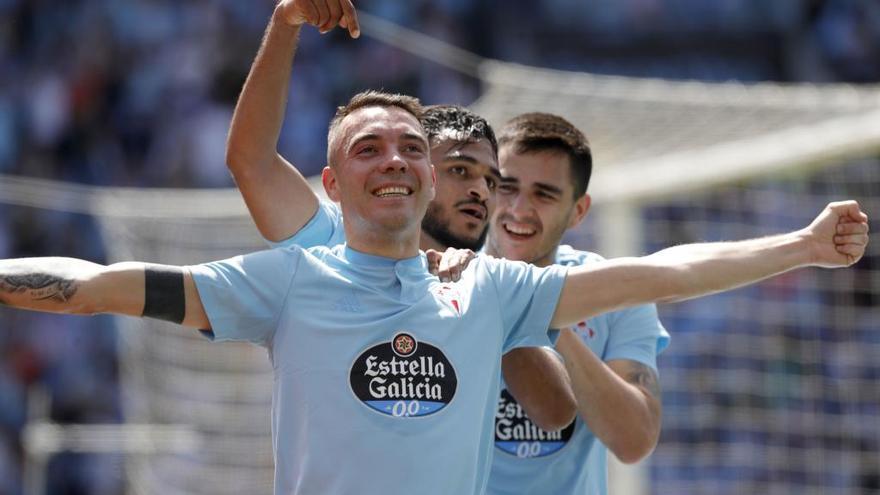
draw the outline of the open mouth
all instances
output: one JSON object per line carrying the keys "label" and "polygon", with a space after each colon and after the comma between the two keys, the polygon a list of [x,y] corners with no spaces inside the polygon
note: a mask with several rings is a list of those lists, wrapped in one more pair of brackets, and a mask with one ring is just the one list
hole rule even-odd
{"label": "open mouth", "polygon": [[505,232],[512,237],[516,239],[525,239],[534,236],[538,231],[533,227],[528,226],[524,225],[515,225],[510,223],[504,222],[502,226]]}
{"label": "open mouth", "polygon": [[485,220],[487,216],[487,212],[485,208],[481,206],[473,205],[467,205],[469,206],[460,207],[459,210],[462,213],[475,219],[476,220],[481,221]]}
{"label": "open mouth", "polygon": [[413,191],[409,187],[403,186],[386,186],[377,189],[372,192],[373,195],[377,197],[383,198],[400,197],[404,197],[412,195]]}

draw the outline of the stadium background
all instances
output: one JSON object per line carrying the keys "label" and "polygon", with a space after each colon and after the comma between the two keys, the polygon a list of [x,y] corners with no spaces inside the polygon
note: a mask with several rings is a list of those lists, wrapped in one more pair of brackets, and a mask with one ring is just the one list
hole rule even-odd
{"label": "stadium background", "polygon": [[[829,273],[808,271],[724,296],[662,308],[662,319],[674,336],[672,348],[660,358],[665,410],[660,448],[646,463],[646,491],[658,493],[880,493],[880,344],[876,247],[854,270]],[[271,11],[271,2],[126,0],[29,1],[5,0],[0,3],[0,168],[8,185],[12,175],[99,186],[223,188],[233,186],[223,163],[224,142],[233,103]],[[876,90],[880,71],[880,4],[871,0],[796,1],[694,0],[541,1],[472,2],[450,1],[363,1],[359,9],[488,58],[569,71],[682,80],[858,83],[867,93]],[[0,310],[0,494],[23,493],[25,457],[22,430],[33,419],[34,390],[46,390],[49,419],[60,424],[121,422],[127,418],[116,321],[105,317],[84,319]],[[676,242],[744,237],[800,227],[828,200],[856,196],[875,217],[880,209],[880,163],[875,142],[872,149],[768,178],[741,179],[709,190],[674,192],[637,207],[638,239],[622,249],[606,242],[607,222],[594,222],[568,239],[579,246],[615,254],[648,251]],[[418,95],[426,103],[474,103],[489,115],[504,115],[501,105],[490,106],[490,83],[473,72],[434,63],[371,37],[352,42],[340,33],[322,35],[306,30],[296,62],[288,117],[279,148],[309,176],[323,165],[326,126],[334,106],[362,88],[377,87]],[[110,260],[121,229],[167,231],[167,225],[156,219],[101,221],[82,213],[90,208],[67,201],[65,211],[25,207],[0,195],[0,258],[67,254],[100,262]],[[45,491],[54,494],[116,494],[132,488],[130,455],[64,453],[47,457]],[[660,121],[655,134],[634,134],[631,147],[650,151],[666,138]],[[724,108],[703,125],[724,128]],[[590,135],[602,133],[601,123],[579,123]],[[35,183],[62,195],[81,190]],[[184,226],[173,236],[181,244],[192,230]],[[871,92],[854,106],[878,105]],[[761,115],[741,122],[760,129]],[[639,120],[654,114],[648,101]],[[602,149],[597,145],[597,168],[602,166]],[[550,98],[553,105],[572,105]]]}

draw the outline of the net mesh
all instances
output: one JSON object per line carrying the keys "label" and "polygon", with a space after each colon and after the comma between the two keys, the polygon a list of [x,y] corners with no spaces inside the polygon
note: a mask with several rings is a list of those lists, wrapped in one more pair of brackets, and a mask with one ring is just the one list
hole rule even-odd
{"label": "net mesh", "polygon": [[[659,308],[661,318],[674,340],[659,361],[663,391],[664,421],[659,447],[649,459],[649,485],[652,493],[787,494],[880,494],[880,353],[880,246],[875,242],[860,263],[847,270],[802,269],[745,289]],[[880,160],[861,158],[827,169],[766,179],[744,181],[669,200],[649,202],[639,209],[643,242],[640,251],[648,252],[679,243],[736,239],[793,230],[806,225],[826,202],[855,197],[869,213],[880,209]],[[590,246],[606,233],[586,228],[571,235],[569,242]]]}

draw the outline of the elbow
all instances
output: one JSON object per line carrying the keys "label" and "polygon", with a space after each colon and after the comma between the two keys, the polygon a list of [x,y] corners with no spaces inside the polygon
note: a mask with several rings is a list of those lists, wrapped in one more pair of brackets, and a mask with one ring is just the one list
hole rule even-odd
{"label": "elbow", "polygon": [[659,434],[653,434],[646,432],[636,438],[629,438],[616,442],[609,442],[608,447],[621,462],[625,464],[634,464],[644,459],[654,451],[659,439]]}
{"label": "elbow", "polygon": [[555,431],[563,429],[573,422],[577,413],[577,405],[574,397],[567,394],[561,394],[557,397],[553,399],[552,404],[546,404],[532,413],[527,411],[530,418],[538,427],[545,431]]}
{"label": "elbow", "polygon": [[627,447],[623,448],[611,449],[615,456],[624,464],[635,464],[647,457],[653,450],[654,446],[647,447],[643,446],[635,446],[631,447]]}

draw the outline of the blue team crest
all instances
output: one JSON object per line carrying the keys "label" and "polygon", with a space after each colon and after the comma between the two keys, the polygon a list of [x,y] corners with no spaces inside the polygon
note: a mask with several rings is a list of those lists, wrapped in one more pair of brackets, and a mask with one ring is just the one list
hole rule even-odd
{"label": "blue team crest", "polygon": [[521,458],[528,458],[541,457],[555,453],[564,447],[571,438],[575,427],[575,420],[562,430],[550,432],[543,430],[533,423],[510,393],[505,388],[501,393],[495,418],[495,446],[506,453]]}
{"label": "blue team crest", "polygon": [[395,417],[415,417],[426,416],[440,411],[451,402],[457,389],[457,376],[451,363],[440,349],[433,345],[418,341],[411,333],[399,332],[388,342],[382,342],[363,351],[355,360],[350,369],[350,386],[355,396],[368,407],[380,413]]}

